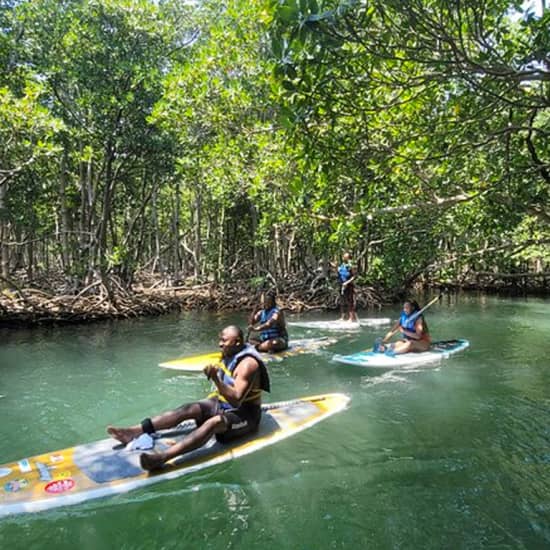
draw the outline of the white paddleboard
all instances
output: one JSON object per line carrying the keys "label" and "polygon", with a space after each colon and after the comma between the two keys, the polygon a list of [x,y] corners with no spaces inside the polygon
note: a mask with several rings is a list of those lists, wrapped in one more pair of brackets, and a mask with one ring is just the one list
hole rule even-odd
{"label": "white paddleboard", "polygon": [[[301,398],[296,400],[265,405],[258,433],[222,445],[213,437],[201,448],[171,460],[161,470],[149,473],[141,469],[139,461],[140,450],[130,451],[113,439],[107,439],[26,458],[0,466],[0,517],[15,514],[40,511],[62,506],[77,504],[88,500],[126,492],[141,487],[182,476],[253,452],[291,436],[346,408],[351,398],[346,395],[337,393]],[[168,445],[185,437],[194,426],[194,422],[188,421],[175,430],[161,432],[155,439],[155,449],[162,451]]]}
{"label": "white paddleboard", "polygon": [[338,320],[328,321],[289,321],[287,324],[291,326],[313,329],[339,331],[353,331],[360,330],[361,327],[377,327],[387,325],[391,323],[391,318],[363,318],[356,322]]}
{"label": "white paddleboard", "polygon": [[413,352],[392,356],[381,353],[370,351],[364,351],[349,355],[335,355],[332,360],[339,363],[364,367],[388,368],[392,368],[415,365],[434,363],[438,362],[469,347],[469,341],[462,339],[439,341],[432,343],[429,351],[423,352]]}

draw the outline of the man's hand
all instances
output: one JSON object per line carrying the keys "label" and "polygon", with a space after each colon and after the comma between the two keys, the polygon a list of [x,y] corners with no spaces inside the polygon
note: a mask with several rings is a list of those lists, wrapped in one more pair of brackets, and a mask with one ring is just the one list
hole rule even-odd
{"label": "man's hand", "polygon": [[211,364],[204,367],[203,371],[208,379],[210,380],[215,377],[217,376],[218,368],[215,364]]}

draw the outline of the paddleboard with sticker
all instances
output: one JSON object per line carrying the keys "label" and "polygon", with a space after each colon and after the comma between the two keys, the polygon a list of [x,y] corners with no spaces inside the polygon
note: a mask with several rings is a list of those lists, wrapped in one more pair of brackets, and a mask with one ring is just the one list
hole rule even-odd
{"label": "paddleboard with sticker", "polygon": [[391,318],[365,318],[355,322],[338,320],[326,321],[310,321],[302,320],[290,321],[286,324],[290,326],[312,329],[335,331],[354,331],[359,330],[363,327],[377,327],[387,325],[391,323]]}
{"label": "paddleboard with sticker", "polygon": [[384,353],[369,351],[364,351],[349,355],[334,355],[333,361],[344,364],[364,367],[387,368],[392,368],[434,363],[438,362],[469,347],[469,341],[463,339],[437,341],[432,343],[429,351],[423,352],[413,352],[391,356]]}
{"label": "paddleboard with sticker", "polygon": [[[301,354],[314,352],[326,346],[333,344],[338,340],[334,338],[321,337],[323,338],[317,338],[295,339],[290,341],[288,349],[280,352],[268,353],[261,353],[262,359],[267,362],[280,361],[285,358]],[[158,364],[160,367],[187,372],[202,372],[205,366],[220,361],[220,352],[211,352],[205,354],[179,358]]]}
{"label": "paddleboard with sticker", "polygon": [[[141,487],[186,475],[208,467],[228,461],[253,452],[292,436],[346,408],[351,399],[345,394],[336,393],[301,398],[296,400],[264,405],[262,417],[258,432],[229,443],[220,443],[213,437],[203,447],[171,460],[163,469],[150,473],[141,469],[139,462],[140,450],[131,451],[111,438],[26,458],[0,466],[0,517],[49,509],[79,503],[93,499],[126,492]],[[155,434],[153,452],[165,450],[167,446],[184,438],[195,426],[194,421],[188,421],[173,429]]]}

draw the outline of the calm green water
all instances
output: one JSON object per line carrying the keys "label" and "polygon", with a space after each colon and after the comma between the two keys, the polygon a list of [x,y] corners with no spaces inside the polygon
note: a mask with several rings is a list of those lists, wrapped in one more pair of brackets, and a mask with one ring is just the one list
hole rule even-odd
{"label": "calm green water", "polygon": [[[272,367],[272,402],[323,392],[346,392],[352,396],[351,408],[287,440],[243,458],[185,477],[121,495],[52,511],[0,519],[0,548],[113,549],[191,549],[460,548],[550,548],[550,301],[477,297],[459,297],[432,307],[427,317],[434,338],[466,337],[472,348],[438,365],[396,372],[370,370],[331,363],[331,354],[357,351],[370,346],[380,330],[364,328],[360,334],[341,335],[338,343],[320,354],[294,357]],[[243,321],[244,316],[187,315],[86,326],[0,333],[0,463],[101,438],[108,423],[132,423],[154,413],[202,396],[210,387],[202,377],[168,372],[155,366],[162,360],[213,349],[219,329],[227,323]],[[296,338],[323,334],[304,329],[293,333]],[[376,314],[395,318],[399,311],[394,308]]]}

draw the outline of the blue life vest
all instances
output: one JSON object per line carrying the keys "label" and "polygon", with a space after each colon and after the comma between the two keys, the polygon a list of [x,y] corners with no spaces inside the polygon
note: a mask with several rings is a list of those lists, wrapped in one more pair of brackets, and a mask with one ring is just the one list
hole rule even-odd
{"label": "blue life vest", "polygon": [[[401,314],[400,319],[400,325],[405,329],[409,331],[415,332],[415,324],[418,318],[418,316],[413,313],[409,316],[403,311]],[[405,336],[407,335],[402,334]]]}
{"label": "blue life vest", "polygon": [[351,264],[342,263],[338,268],[338,277],[340,282],[343,283],[347,281],[352,277]]}
{"label": "blue life vest", "polygon": [[[261,331],[260,337],[262,342],[272,339],[280,338],[284,338],[285,336],[281,331],[279,325],[273,325],[268,328]],[[279,308],[276,306],[269,310],[262,310],[260,318],[260,323],[263,324],[267,322],[272,318],[274,314],[279,313]]]}
{"label": "blue life vest", "polygon": [[415,331],[414,326],[415,323],[418,318],[418,316],[413,313],[410,314],[412,315],[408,315],[403,311],[401,312],[401,316],[399,319],[399,323],[404,329],[409,330],[413,333]]}

